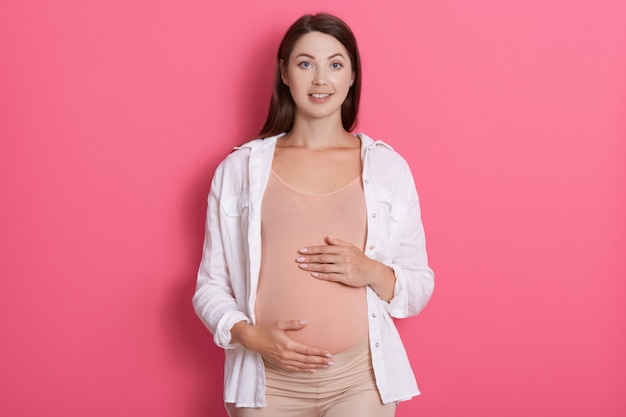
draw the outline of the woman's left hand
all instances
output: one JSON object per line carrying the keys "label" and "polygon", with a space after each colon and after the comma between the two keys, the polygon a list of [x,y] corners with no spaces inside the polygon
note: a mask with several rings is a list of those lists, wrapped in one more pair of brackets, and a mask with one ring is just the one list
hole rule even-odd
{"label": "woman's left hand", "polygon": [[331,237],[325,237],[326,245],[310,246],[300,249],[301,256],[295,259],[301,269],[310,271],[312,276],[318,279],[335,282],[354,287],[361,287],[369,285],[376,291],[381,298],[387,301],[392,298],[395,281],[393,270],[381,263],[368,257],[357,247],[347,242]]}

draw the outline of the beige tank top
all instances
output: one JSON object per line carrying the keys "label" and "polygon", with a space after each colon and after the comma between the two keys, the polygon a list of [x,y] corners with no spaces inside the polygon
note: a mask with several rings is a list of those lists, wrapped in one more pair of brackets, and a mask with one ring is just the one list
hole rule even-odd
{"label": "beige tank top", "polygon": [[258,324],[269,324],[279,320],[307,320],[308,324],[303,330],[289,331],[289,336],[298,342],[327,349],[332,353],[338,353],[348,349],[366,337],[368,333],[366,295],[364,287],[356,288],[333,282],[323,281],[312,277],[310,272],[300,269],[295,259],[300,256],[298,250],[306,246],[325,244],[324,237],[330,236],[349,242],[363,250],[366,237],[366,209],[361,178],[357,178],[338,190],[323,195],[310,195],[294,190],[272,170],[265,192],[262,204],[262,251],[261,266],[255,311]]}

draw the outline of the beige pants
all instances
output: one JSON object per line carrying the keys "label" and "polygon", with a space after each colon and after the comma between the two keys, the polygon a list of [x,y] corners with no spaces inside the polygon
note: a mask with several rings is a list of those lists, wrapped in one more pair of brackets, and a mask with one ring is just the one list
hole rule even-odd
{"label": "beige pants", "polygon": [[333,356],[334,365],[325,369],[319,369],[314,373],[297,373],[285,371],[266,363],[266,408],[238,408],[238,417],[346,417],[350,416],[369,417],[393,417],[395,413],[396,403],[383,405],[375,384],[368,341],[364,340],[348,350]]}

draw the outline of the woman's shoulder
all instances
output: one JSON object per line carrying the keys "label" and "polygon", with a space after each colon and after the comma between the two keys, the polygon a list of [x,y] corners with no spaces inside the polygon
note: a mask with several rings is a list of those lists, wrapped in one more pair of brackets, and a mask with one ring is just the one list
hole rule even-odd
{"label": "woman's shoulder", "polygon": [[364,148],[366,148],[369,154],[372,155],[374,161],[383,164],[389,164],[389,168],[398,167],[406,168],[407,163],[403,156],[398,153],[393,147],[384,140],[374,139],[363,133],[358,133],[357,135],[361,140]]}
{"label": "woman's shoulder", "polygon": [[222,162],[221,165],[226,166],[234,165],[237,166],[243,163],[247,163],[248,160],[251,154],[260,152],[264,150],[271,149],[274,145],[278,137],[282,136],[282,134],[266,138],[256,138],[245,142],[239,145],[235,146]]}

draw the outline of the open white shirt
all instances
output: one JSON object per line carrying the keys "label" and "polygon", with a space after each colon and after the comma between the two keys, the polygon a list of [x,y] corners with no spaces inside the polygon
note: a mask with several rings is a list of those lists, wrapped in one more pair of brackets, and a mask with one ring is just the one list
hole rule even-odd
{"label": "open white shirt", "polygon": [[[265,376],[263,360],[259,354],[231,341],[230,331],[233,325],[242,320],[255,324],[255,304],[261,260],[261,207],[263,194],[269,177],[276,143],[282,135],[251,141],[237,148],[218,166],[213,179],[209,196],[205,240],[193,303],[196,313],[214,336],[215,343],[225,349],[224,401],[240,407],[265,407]],[[434,287],[434,275],[428,264],[418,198],[411,172],[405,160],[383,141],[375,141],[363,134],[359,134],[363,167],[362,178],[367,210],[367,233],[365,254],[392,268],[396,279],[393,299],[388,303],[383,300],[368,286],[366,291],[369,329],[369,340],[376,383],[383,403],[406,400],[420,394],[403,345],[392,318],[402,318],[418,314],[426,306]]]}

